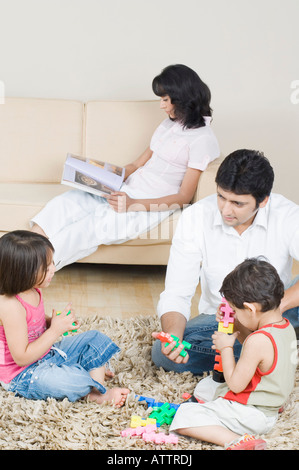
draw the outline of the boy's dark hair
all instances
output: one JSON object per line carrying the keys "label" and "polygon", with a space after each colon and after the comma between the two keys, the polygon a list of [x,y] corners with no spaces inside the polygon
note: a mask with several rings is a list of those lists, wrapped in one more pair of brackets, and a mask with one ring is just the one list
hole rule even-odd
{"label": "boy's dark hair", "polygon": [[221,287],[220,292],[231,304],[240,309],[244,308],[244,302],[253,303],[255,302],[261,304],[261,311],[264,312],[278,308],[284,295],[284,286],[275,268],[261,257],[247,259],[236,267],[231,273],[226,276]]}
{"label": "boy's dark hair", "polygon": [[47,268],[49,263],[49,254],[55,251],[50,241],[45,237],[36,233],[24,230],[18,230],[7,233],[0,238],[0,294],[9,296],[13,296],[30,289],[38,283],[42,283],[46,275]]}
{"label": "boy's dark hair", "polygon": [[185,128],[197,128],[205,126],[204,116],[212,116],[212,111],[210,107],[211,93],[209,88],[200,78],[197,73],[187,66],[180,64],[168,66],[162,70],[161,74],[155,77],[152,83],[152,87],[153,91],[156,95],[161,97],[167,95],[171,98],[171,102],[175,107],[175,116],[174,120],[181,122]]}
{"label": "boy's dark hair", "polygon": [[258,206],[271,192],[274,180],[274,171],[268,160],[261,151],[242,149],[240,150],[236,150],[225,158],[218,169],[215,181],[217,185],[224,190],[240,195],[250,194],[254,197]]}

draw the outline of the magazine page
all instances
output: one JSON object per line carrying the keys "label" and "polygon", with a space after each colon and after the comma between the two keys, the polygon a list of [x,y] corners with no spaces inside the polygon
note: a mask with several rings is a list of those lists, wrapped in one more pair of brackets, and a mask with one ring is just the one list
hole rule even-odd
{"label": "magazine page", "polygon": [[118,191],[121,187],[124,177],[125,169],[116,165],[107,162],[103,162],[93,159],[87,159],[69,154],[68,155],[64,166],[64,170],[61,183],[98,195],[109,194],[114,191]]}

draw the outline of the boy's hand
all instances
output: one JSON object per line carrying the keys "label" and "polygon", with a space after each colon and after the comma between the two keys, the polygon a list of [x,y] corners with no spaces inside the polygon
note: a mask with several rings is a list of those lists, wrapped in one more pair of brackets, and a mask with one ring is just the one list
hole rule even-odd
{"label": "boy's hand", "polygon": [[225,304],[222,302],[218,307],[217,311],[216,312],[216,321],[219,322],[223,320],[223,315],[224,315],[222,311],[221,312],[221,307]]}
{"label": "boy's hand", "polygon": [[215,349],[221,352],[221,350],[225,348],[225,347],[229,347],[233,348],[236,339],[239,333],[238,331],[232,334],[227,334],[223,332],[217,331],[216,330],[212,336],[213,344],[212,349]]}

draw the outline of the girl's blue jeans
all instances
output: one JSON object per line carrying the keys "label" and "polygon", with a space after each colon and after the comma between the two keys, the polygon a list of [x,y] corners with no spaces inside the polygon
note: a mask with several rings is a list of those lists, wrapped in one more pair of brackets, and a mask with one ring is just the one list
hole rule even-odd
{"label": "girl's blue jeans", "polygon": [[[201,314],[187,322],[183,339],[193,345],[189,351],[188,349],[189,359],[186,364],[177,364],[167,358],[161,351],[161,342],[156,340],[152,349],[152,359],[157,367],[161,367],[167,371],[171,371],[180,372],[189,371],[196,375],[201,375],[205,372],[213,371],[215,359],[215,350],[212,349],[212,335],[218,328],[218,324],[215,319],[215,315]],[[298,337],[299,323],[299,306],[284,312],[283,317],[288,319],[295,329]],[[237,359],[240,355],[242,345],[236,340],[234,347],[234,354]],[[292,285],[299,279],[299,276],[293,280]]]}
{"label": "girl's blue jeans", "polygon": [[30,399],[44,400],[50,397],[57,399],[67,398],[73,402],[87,395],[95,387],[101,393],[105,393],[106,389],[103,385],[92,379],[89,373],[91,370],[99,368],[105,365],[114,354],[119,351],[118,346],[111,341],[107,336],[100,332],[95,330],[91,330],[77,335],[65,337],[59,342],[55,344],[46,356],[29,366],[19,374],[10,382],[8,390],[13,392],[17,395]]}

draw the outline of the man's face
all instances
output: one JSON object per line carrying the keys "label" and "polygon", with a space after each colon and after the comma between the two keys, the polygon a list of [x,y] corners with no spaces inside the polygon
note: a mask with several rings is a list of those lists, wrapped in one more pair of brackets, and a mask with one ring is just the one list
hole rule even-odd
{"label": "man's face", "polygon": [[234,227],[239,234],[243,233],[252,223],[259,208],[264,207],[268,200],[268,196],[257,207],[255,198],[251,194],[239,195],[232,192],[223,190],[219,185],[217,188],[217,198],[218,208],[221,214],[223,221],[226,225]]}

